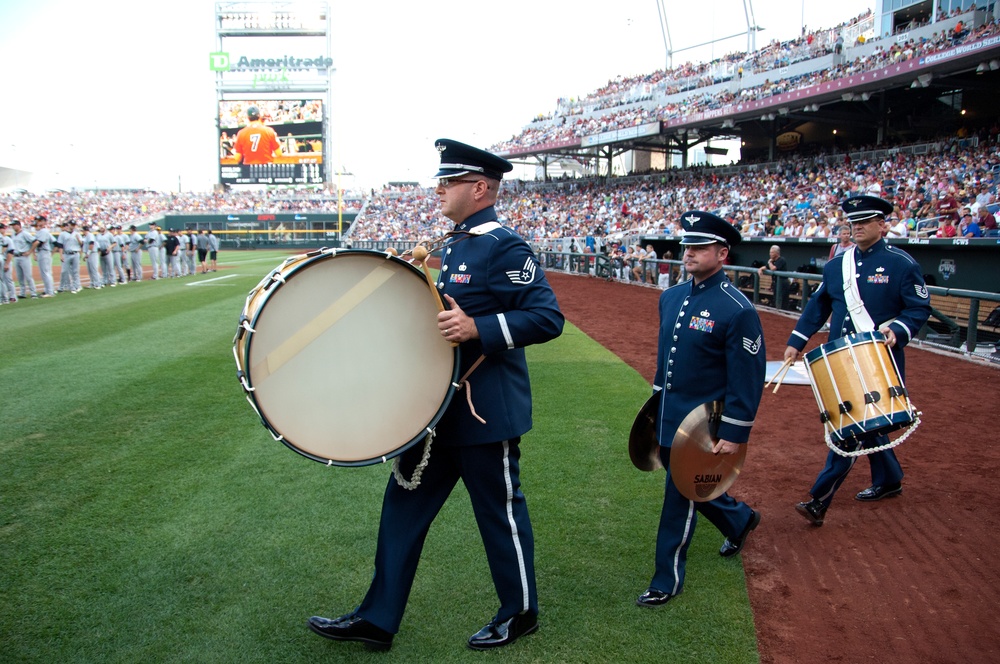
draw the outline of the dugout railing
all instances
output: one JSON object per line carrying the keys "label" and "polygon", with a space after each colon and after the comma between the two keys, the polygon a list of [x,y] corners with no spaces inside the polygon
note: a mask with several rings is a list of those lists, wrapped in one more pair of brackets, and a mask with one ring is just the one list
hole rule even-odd
{"label": "dugout railing", "polygon": [[[928,286],[931,297],[931,316],[928,322],[918,333],[917,338],[928,344],[959,349],[971,354],[989,354],[991,359],[1000,361],[1000,293]],[[663,289],[689,279],[682,260],[646,259],[630,262],[613,258],[605,254],[558,252],[541,250],[538,255],[544,269],[576,274]],[[787,271],[760,270],[756,267],[727,265],[725,269],[731,280],[755,305],[786,311],[798,316],[823,279],[821,274]]]}

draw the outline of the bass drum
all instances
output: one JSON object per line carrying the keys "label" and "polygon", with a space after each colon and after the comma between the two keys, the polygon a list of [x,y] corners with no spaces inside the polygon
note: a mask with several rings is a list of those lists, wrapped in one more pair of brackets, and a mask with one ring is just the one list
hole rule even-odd
{"label": "bass drum", "polygon": [[389,254],[371,251],[326,249],[289,258],[249,293],[233,344],[238,376],[248,400],[274,438],[301,455],[328,465],[359,466],[388,461],[431,434],[456,390],[459,350],[444,339],[437,327],[438,305],[422,273],[407,262]]}

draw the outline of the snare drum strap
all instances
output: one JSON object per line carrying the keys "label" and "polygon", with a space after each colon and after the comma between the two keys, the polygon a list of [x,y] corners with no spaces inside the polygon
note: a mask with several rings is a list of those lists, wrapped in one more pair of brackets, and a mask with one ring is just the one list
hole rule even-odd
{"label": "snare drum strap", "polygon": [[844,293],[847,310],[852,320],[855,332],[870,332],[875,330],[875,324],[865,308],[858,288],[855,258],[856,248],[852,246],[843,253],[842,264]]}

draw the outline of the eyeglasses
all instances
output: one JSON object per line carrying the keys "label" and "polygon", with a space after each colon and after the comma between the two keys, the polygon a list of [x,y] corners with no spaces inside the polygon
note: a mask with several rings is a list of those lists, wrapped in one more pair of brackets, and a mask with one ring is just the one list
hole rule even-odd
{"label": "eyeglasses", "polygon": [[438,178],[438,185],[446,189],[450,187],[451,185],[459,183],[475,183],[481,181],[474,179],[464,179],[456,177],[449,178]]}

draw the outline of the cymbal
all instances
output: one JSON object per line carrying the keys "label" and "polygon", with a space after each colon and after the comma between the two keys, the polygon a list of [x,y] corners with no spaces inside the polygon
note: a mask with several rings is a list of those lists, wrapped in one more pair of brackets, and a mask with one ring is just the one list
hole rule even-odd
{"label": "cymbal", "polygon": [[673,440],[670,456],[670,473],[674,483],[680,493],[689,499],[698,502],[710,501],[722,495],[738,478],[746,456],[747,445],[740,445],[740,451],[734,455],[713,454],[712,449],[719,439],[716,435],[722,409],[722,401],[713,401],[696,407],[682,421]]}
{"label": "cymbal", "polygon": [[659,454],[660,447],[656,434],[656,419],[661,399],[661,393],[658,389],[642,406],[633,423],[629,437],[629,456],[634,466],[641,471],[653,471],[663,467]]}

